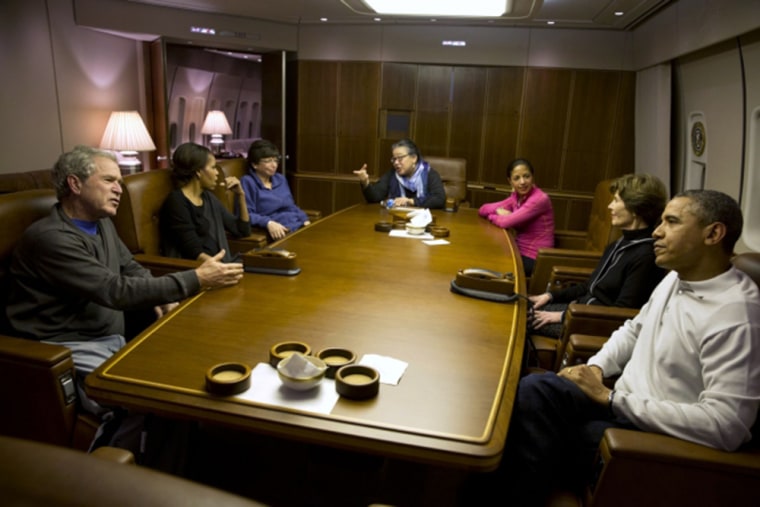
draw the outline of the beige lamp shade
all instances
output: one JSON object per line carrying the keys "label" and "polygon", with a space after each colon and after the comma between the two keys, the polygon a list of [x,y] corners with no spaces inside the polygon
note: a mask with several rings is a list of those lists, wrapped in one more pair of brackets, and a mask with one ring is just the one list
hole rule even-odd
{"label": "beige lamp shade", "polygon": [[211,110],[207,115],[201,129],[201,134],[208,135],[227,135],[232,134],[232,130],[224,112],[219,110]]}
{"label": "beige lamp shade", "polygon": [[111,114],[100,144],[101,149],[112,150],[122,152],[131,152],[152,151],[156,149],[155,145],[140,115],[137,111],[114,111]]}

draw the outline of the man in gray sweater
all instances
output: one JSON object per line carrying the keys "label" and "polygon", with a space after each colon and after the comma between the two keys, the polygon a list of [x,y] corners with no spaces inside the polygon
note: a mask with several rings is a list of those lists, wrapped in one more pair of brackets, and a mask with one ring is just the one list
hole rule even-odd
{"label": "man in gray sweater", "polygon": [[[53,179],[59,201],[48,216],[34,223],[24,233],[15,250],[10,270],[12,281],[7,307],[8,320],[17,333],[30,339],[61,344],[71,349],[79,380],[92,371],[125,344],[124,311],[154,308],[158,318],[175,307],[177,302],[202,290],[234,285],[243,277],[242,264],[226,264],[221,261],[224,250],[195,269],[155,277],[137,262],[120,239],[110,218],[116,214],[122,193],[120,170],[113,154],[91,148],[79,146],[60,157],[53,170]],[[98,412],[97,404],[88,408]],[[84,397],[83,402],[87,410],[88,400]]]}

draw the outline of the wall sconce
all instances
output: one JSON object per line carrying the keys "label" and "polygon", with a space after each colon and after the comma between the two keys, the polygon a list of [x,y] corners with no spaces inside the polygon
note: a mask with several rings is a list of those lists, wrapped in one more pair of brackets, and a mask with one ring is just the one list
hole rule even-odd
{"label": "wall sconce", "polygon": [[138,111],[115,111],[111,114],[100,144],[100,148],[119,152],[119,165],[123,174],[129,174],[140,171],[142,165],[137,156],[138,152],[157,150]]}
{"label": "wall sconce", "polygon": [[208,112],[201,130],[201,134],[212,136],[209,142],[212,151],[216,154],[220,154],[224,146],[224,140],[223,135],[227,135],[232,134],[232,130],[224,112],[219,110],[213,110]]}

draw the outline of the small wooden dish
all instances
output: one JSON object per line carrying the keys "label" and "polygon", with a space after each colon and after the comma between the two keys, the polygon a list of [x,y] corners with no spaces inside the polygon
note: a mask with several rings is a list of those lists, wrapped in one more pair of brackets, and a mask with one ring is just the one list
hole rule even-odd
{"label": "small wooden dish", "polygon": [[393,227],[393,223],[385,221],[381,221],[383,222],[379,222],[375,223],[374,227],[375,231],[380,232],[389,232],[391,231]]}
{"label": "small wooden dish", "polygon": [[242,363],[231,362],[218,364],[210,368],[206,374],[206,390],[214,394],[221,395],[231,395],[238,394],[247,390],[250,386],[250,378],[251,370],[249,366]]}
{"label": "small wooden dish", "polygon": [[335,382],[336,390],[340,396],[351,399],[359,400],[371,398],[378,394],[380,377],[379,372],[373,368],[362,365],[355,364],[345,366],[337,370],[335,374]]}
{"label": "small wooden dish", "polygon": [[444,238],[449,237],[450,233],[449,229],[445,227],[439,226],[432,226],[434,227],[430,227],[430,232],[434,238]]}
{"label": "small wooden dish", "polygon": [[326,374],[327,378],[334,378],[338,369],[345,366],[355,363],[356,359],[356,355],[353,351],[342,348],[333,347],[320,350],[316,355],[327,364],[327,370]]}
{"label": "small wooden dish", "polygon": [[276,368],[280,361],[296,352],[302,353],[304,355],[309,355],[311,352],[311,347],[306,343],[295,341],[291,341],[287,342],[282,342],[274,345],[270,348],[269,355],[269,364]]}

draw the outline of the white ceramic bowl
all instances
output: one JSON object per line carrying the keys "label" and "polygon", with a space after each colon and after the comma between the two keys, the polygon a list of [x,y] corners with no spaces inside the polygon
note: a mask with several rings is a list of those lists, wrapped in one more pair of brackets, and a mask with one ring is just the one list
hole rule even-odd
{"label": "white ceramic bowl", "polygon": [[417,226],[410,224],[406,224],[406,232],[412,235],[420,235],[424,233],[426,227],[424,226]]}
{"label": "white ceramic bowl", "polygon": [[[277,366],[278,375],[285,386],[295,390],[304,391],[309,390],[320,384],[325,376],[327,366],[325,362],[318,358],[313,356],[305,356],[299,353],[295,353],[279,362]],[[317,370],[316,374],[309,376],[293,376],[289,374],[288,365],[291,359],[297,356],[300,356],[313,365]]]}

